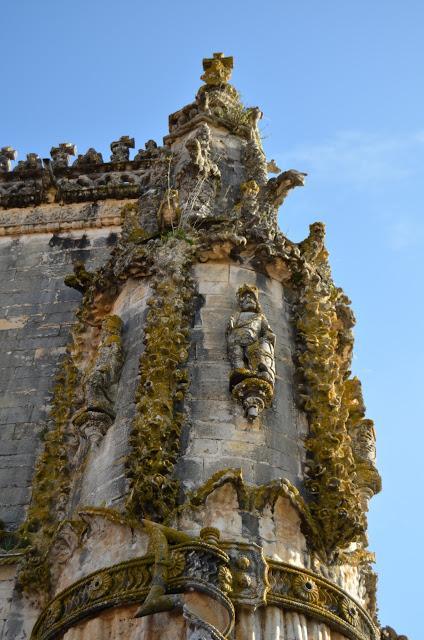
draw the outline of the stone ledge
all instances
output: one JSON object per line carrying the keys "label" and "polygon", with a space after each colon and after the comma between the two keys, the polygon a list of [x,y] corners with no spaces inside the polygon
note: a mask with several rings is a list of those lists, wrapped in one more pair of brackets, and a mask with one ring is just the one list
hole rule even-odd
{"label": "stone ledge", "polygon": [[9,209],[0,211],[0,236],[13,236],[26,234],[67,232],[92,228],[115,227],[118,232],[121,224],[120,208],[128,203],[136,202],[136,200],[109,200],[104,202],[85,204],[75,203],[62,205],[56,204],[47,204],[34,207]]}

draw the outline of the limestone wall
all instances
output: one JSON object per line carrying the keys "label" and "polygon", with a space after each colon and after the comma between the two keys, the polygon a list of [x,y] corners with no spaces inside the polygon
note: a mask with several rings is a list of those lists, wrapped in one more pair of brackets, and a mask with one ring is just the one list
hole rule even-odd
{"label": "limestone wall", "polygon": [[97,230],[77,231],[60,235],[44,234],[0,238],[0,268],[2,275],[0,283],[0,338],[2,349],[0,376],[1,393],[0,406],[0,517],[8,529],[15,528],[22,522],[31,492],[31,482],[35,462],[42,445],[55,374],[70,338],[70,331],[81,296],[79,292],[64,285],[64,277],[72,271],[74,261],[84,261],[89,269],[98,266],[106,260],[116,240],[117,227],[108,227]]}

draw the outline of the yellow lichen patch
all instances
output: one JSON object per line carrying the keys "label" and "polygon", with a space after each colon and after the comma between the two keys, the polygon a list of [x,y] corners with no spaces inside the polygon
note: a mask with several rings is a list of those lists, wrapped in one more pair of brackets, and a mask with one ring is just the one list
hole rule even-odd
{"label": "yellow lichen patch", "polygon": [[44,450],[38,461],[34,477],[32,498],[27,517],[20,530],[20,535],[25,542],[31,545],[32,550],[25,558],[20,570],[19,583],[23,588],[30,589],[36,585],[40,590],[44,589],[48,592],[50,581],[50,573],[45,557],[59,520],[58,511],[65,508],[70,488],[70,471],[66,437],[66,426],[71,415],[78,378],[78,372],[69,355],[62,364],[55,386],[50,417],[54,424],[53,429],[46,434]]}
{"label": "yellow lichen patch", "polygon": [[120,214],[121,214],[122,228],[122,238],[129,242],[133,242],[142,241],[148,238],[149,234],[141,227],[139,220],[138,203],[127,203],[122,208]]}
{"label": "yellow lichen patch", "polygon": [[310,435],[305,442],[308,455],[307,479],[306,484],[311,497],[309,508],[318,529],[320,542],[329,558],[338,550],[345,548],[352,542],[362,539],[367,525],[357,483],[357,468],[348,427],[349,417],[356,407],[347,392],[353,384],[349,379],[353,339],[351,329],[355,321],[347,297],[334,285],[327,260],[328,254],[323,244],[324,226],[318,223],[312,226],[310,235],[301,245],[302,266],[298,274],[299,300],[297,311],[297,327],[299,342],[297,354],[298,369],[302,379],[299,391],[302,405],[309,417]]}
{"label": "yellow lichen patch", "polygon": [[156,521],[167,522],[177,504],[179,484],[172,474],[179,453],[180,433],[185,418],[182,404],[188,384],[186,365],[188,354],[188,342],[194,287],[188,273],[194,251],[189,243],[174,236],[167,236],[162,239],[162,244],[155,257],[155,276],[152,282],[152,295],[148,302],[150,308],[146,320],[144,340],[145,348],[140,360],[140,381],[136,397],[136,416],[133,423],[130,442],[132,449],[127,461],[130,490],[126,508],[132,516],[150,518]]}

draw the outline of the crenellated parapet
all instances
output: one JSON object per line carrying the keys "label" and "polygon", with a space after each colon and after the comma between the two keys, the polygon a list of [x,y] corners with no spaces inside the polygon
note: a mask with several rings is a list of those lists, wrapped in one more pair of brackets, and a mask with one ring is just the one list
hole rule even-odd
{"label": "crenellated parapet", "polygon": [[91,148],[85,153],[80,155],[72,162],[77,153],[76,146],[69,143],[62,143],[51,149],[51,159],[42,159],[35,153],[27,154],[26,160],[20,160],[13,169],[11,162],[17,158],[17,152],[10,147],[3,147],[0,152],[0,206],[4,209],[54,203],[72,203],[102,200],[111,198],[122,199],[139,197],[146,182],[152,162],[158,155],[158,148],[155,142],[150,139],[146,144],[146,148],[138,151],[134,158],[130,161],[130,150],[135,147],[134,139],[124,135],[117,141],[111,143],[111,155],[110,162],[104,162],[102,154]]}

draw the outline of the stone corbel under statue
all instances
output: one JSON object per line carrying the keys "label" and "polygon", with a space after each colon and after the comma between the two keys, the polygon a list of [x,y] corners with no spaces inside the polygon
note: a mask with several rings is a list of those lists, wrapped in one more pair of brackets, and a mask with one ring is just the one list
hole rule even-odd
{"label": "stone corbel under statue", "polygon": [[263,410],[271,404],[274,391],[275,373],[275,358],[274,354],[275,336],[259,304],[258,291],[256,287],[245,284],[236,292],[240,311],[231,317],[226,331],[228,352],[232,369],[230,375],[230,390],[234,398],[243,405],[247,419],[253,421]]}

